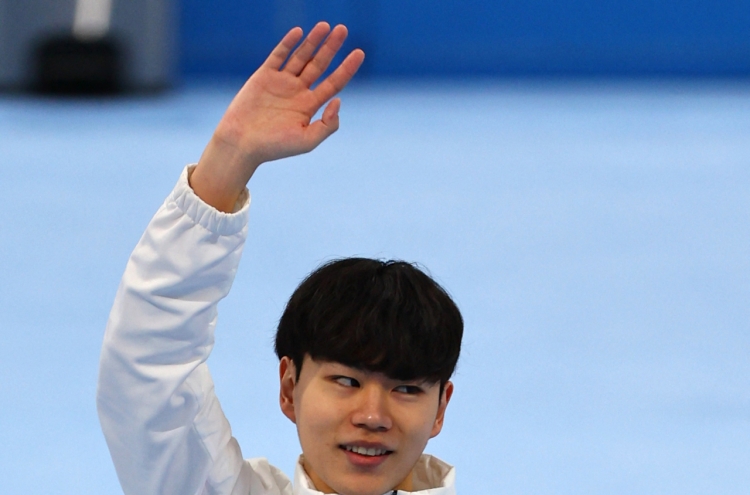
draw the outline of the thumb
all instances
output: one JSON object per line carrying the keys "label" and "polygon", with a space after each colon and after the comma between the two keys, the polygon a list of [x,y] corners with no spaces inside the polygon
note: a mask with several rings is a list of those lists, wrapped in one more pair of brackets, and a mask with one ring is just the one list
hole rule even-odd
{"label": "thumb", "polygon": [[341,104],[340,98],[333,98],[328,104],[323,112],[321,120],[325,123],[327,127],[333,128],[333,132],[337,131],[339,124],[339,112]]}
{"label": "thumb", "polygon": [[323,111],[322,118],[310,124],[307,130],[309,138],[310,149],[313,149],[339,129],[339,111],[341,102],[339,98],[335,98],[331,100]]}

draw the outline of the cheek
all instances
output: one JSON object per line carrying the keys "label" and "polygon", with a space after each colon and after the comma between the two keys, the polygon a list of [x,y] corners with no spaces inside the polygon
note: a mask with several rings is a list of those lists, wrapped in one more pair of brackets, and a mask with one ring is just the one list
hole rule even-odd
{"label": "cheek", "polygon": [[335,435],[342,421],[340,410],[319,394],[304,394],[295,402],[295,409],[298,432],[303,449],[312,448],[318,446],[335,444]]}
{"label": "cheek", "polygon": [[437,412],[437,408],[430,404],[404,412],[404,424],[411,443],[416,447],[423,449],[432,435],[432,432]]}

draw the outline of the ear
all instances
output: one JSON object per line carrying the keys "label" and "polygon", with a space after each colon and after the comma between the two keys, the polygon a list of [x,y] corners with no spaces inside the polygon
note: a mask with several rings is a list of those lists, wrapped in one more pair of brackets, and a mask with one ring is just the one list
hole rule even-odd
{"label": "ear", "polygon": [[453,393],[454,387],[452,381],[447,381],[443,389],[443,392],[439,400],[439,403],[435,421],[432,429],[430,439],[436,436],[441,432],[444,421],[445,412]]}
{"label": "ear", "polygon": [[296,424],[296,417],[294,409],[294,391],[296,384],[296,368],[291,358],[284,356],[280,361],[279,367],[280,385],[280,407],[283,414]]}

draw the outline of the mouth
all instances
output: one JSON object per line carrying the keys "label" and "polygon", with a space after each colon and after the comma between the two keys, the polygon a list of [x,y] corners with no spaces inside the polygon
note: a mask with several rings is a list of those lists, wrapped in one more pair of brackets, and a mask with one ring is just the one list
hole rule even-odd
{"label": "mouth", "polygon": [[353,445],[343,445],[339,447],[344,450],[361,456],[370,457],[376,457],[385,456],[393,453],[393,451],[380,447],[369,447]]}

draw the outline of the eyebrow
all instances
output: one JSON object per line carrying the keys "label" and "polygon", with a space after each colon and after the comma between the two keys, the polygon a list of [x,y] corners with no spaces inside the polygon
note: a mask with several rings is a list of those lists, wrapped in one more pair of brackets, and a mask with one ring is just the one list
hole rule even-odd
{"label": "eyebrow", "polygon": [[352,370],[367,375],[379,375],[384,376],[388,381],[395,382],[402,384],[407,384],[424,387],[431,387],[437,385],[440,381],[432,381],[428,378],[424,377],[418,377],[411,379],[403,379],[391,377],[382,372],[369,370],[364,368],[355,367],[336,362],[332,362],[328,364],[345,368],[347,370]]}

